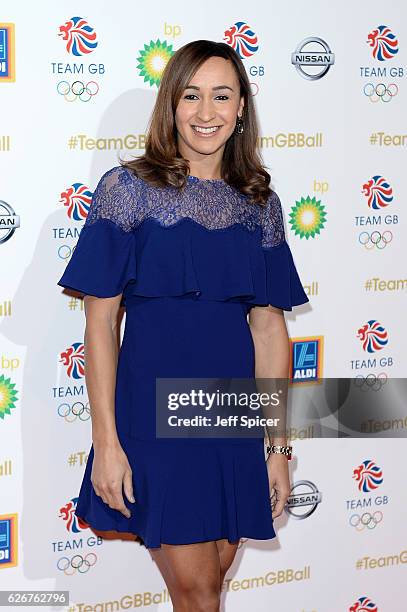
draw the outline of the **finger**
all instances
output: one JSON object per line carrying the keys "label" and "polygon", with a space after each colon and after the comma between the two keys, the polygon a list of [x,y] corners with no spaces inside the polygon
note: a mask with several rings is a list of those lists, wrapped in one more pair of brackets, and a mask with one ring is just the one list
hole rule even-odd
{"label": "finger", "polygon": [[127,498],[131,503],[135,502],[133,491],[132,473],[131,470],[130,470],[125,473],[123,480],[123,484],[124,492]]}
{"label": "finger", "polygon": [[118,492],[114,492],[111,497],[111,504],[109,504],[112,508],[117,510],[123,514],[126,518],[130,518],[131,514],[130,510],[127,507],[124,502],[124,500],[122,494]]}
{"label": "finger", "polygon": [[100,489],[98,495],[106,505],[109,505],[109,497],[107,493]]}
{"label": "finger", "polygon": [[272,518],[274,519],[280,516],[282,513],[283,508],[282,508],[280,504],[277,504],[273,512],[272,513]]}
{"label": "finger", "polygon": [[114,502],[114,492],[107,486],[101,486],[99,490],[99,495],[104,503],[110,507],[112,507]]}
{"label": "finger", "polygon": [[272,514],[273,518],[277,518],[276,517],[281,515],[284,509],[286,501],[286,497],[284,496],[278,495],[276,504],[274,510]]}

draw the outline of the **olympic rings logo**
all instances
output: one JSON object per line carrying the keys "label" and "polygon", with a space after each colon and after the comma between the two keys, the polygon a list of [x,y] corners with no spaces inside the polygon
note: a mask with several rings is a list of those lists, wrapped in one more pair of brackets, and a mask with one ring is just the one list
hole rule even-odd
{"label": "olympic rings logo", "polygon": [[386,373],[382,372],[376,376],[375,374],[369,374],[365,377],[362,375],[358,375],[355,377],[354,384],[356,387],[362,390],[369,390],[380,391],[387,382],[388,377]]}
{"label": "olympic rings logo", "polygon": [[66,421],[66,422],[71,423],[78,419],[82,421],[88,421],[90,418],[90,411],[89,402],[85,403],[77,401],[71,406],[67,403],[63,403],[58,406],[57,411],[58,415]]}
{"label": "olympic rings logo", "polygon": [[253,82],[250,82],[251,90],[251,94],[253,97],[257,95],[259,91],[259,87],[257,83]]}
{"label": "olympic rings logo", "polygon": [[391,231],[387,230],[382,233],[376,230],[370,234],[367,232],[361,232],[358,237],[359,243],[363,245],[368,251],[376,247],[378,249],[383,249],[393,240],[393,235]]}
{"label": "olympic rings logo", "polygon": [[363,89],[364,94],[368,97],[373,104],[379,101],[386,102],[390,102],[390,100],[398,94],[398,88],[397,84],[391,83],[387,88],[384,83],[380,83],[375,86],[371,83],[367,83]]}
{"label": "olympic rings logo", "polygon": [[366,528],[370,529],[374,529],[378,523],[382,521],[383,517],[383,513],[381,511],[377,511],[372,514],[366,512],[361,515],[355,514],[352,515],[349,520],[349,524],[353,527],[358,531],[362,531]]}
{"label": "olympic rings logo", "polygon": [[63,557],[58,560],[57,565],[58,570],[63,571],[65,575],[70,576],[74,575],[77,572],[82,573],[86,573],[89,571],[90,567],[94,566],[97,560],[97,557],[95,553],[89,553],[84,557],[78,554],[74,555],[71,560],[67,557]]}
{"label": "olympic rings logo", "polygon": [[73,102],[79,99],[83,102],[87,102],[99,92],[99,85],[94,81],[89,81],[86,85],[81,81],[74,81],[71,85],[66,81],[60,81],[57,85],[57,92],[64,97],[65,100],[69,102]]}
{"label": "olympic rings logo", "polygon": [[76,245],[72,247],[69,245],[64,244],[66,245],[60,245],[58,248],[58,257],[63,260],[65,261],[69,259],[72,255],[75,249]]}

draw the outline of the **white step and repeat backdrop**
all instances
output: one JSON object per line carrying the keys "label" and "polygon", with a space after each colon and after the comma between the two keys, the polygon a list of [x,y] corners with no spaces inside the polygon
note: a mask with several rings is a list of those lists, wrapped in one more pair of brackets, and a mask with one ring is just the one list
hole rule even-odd
{"label": "white step and repeat backdrop", "polygon": [[[292,342],[292,385],[314,386],[318,377],[358,377],[362,384],[376,377],[379,390],[391,378],[406,377],[406,198],[407,9],[402,3],[369,1],[336,3],[277,2],[250,4],[239,1],[191,3],[78,2],[44,0],[34,5],[20,1],[2,3],[0,11],[0,260],[0,589],[69,589],[72,611],[140,609],[163,611],[172,609],[165,585],[147,550],[132,541],[102,540],[72,515],[91,441],[88,404],[80,354],[84,327],[83,302],[64,294],[56,284],[76,244],[95,185],[103,172],[117,163],[117,154],[140,154],[163,67],[173,52],[188,41],[204,38],[228,42],[244,57],[261,121],[260,148],[284,207],[286,233],[311,304],[286,315]],[[404,609],[407,551],[404,440],[392,439],[392,428],[406,428],[407,416],[400,413],[397,425],[383,413],[372,426],[389,431],[389,439],[313,439],[310,427],[291,432],[296,456],[291,463],[292,502],[276,521],[278,538],[268,542],[243,540],[223,588],[225,610],[296,612],[390,611]]]}

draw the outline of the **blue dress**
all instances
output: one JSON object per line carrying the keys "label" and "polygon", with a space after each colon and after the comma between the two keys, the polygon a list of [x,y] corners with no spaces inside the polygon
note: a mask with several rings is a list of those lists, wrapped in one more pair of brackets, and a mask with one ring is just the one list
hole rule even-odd
{"label": "blue dress", "polygon": [[243,537],[261,540],[275,538],[263,438],[205,438],[174,439],[155,437],[155,377],[254,377],[254,346],[246,315],[253,306],[270,304],[286,310],[308,301],[302,286],[285,236],[281,204],[277,192],[272,192],[265,207],[249,202],[245,196],[221,179],[201,179],[189,175],[183,191],[173,187],[154,187],[123,166],[114,166],[102,176],[95,190],[89,212],[73,254],[58,284],[96,297],[111,297],[122,293],[126,314],[124,334],[118,357],[115,396],[115,414],[118,436],[132,468],[135,503],[124,501],[132,513],[130,518],[111,508],[95,493],[90,478],[93,459],[93,444],[90,448],[75,514],[97,530],[113,530],[136,534],[146,547],[159,547],[161,543],[182,544],[226,538],[232,543]]}

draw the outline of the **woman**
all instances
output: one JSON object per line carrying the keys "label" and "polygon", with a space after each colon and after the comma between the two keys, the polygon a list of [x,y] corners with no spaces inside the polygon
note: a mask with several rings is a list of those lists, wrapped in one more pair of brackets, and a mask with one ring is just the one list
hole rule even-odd
{"label": "woman", "polygon": [[[86,326],[85,334],[86,378],[92,417],[92,443],[75,513],[95,529],[135,533],[142,541],[160,568],[176,611],[219,610],[221,585],[235,555],[240,538],[269,539],[275,537],[273,519],[281,514],[289,492],[288,459],[284,435],[270,440],[274,445],[265,462],[263,438],[164,438],[156,435],[155,378],[254,377],[288,379],[289,345],[283,311],[308,301],[300,282],[285,236],[280,199],[269,187],[270,176],[262,166],[257,149],[257,121],[245,67],[235,51],[226,44],[200,40],[185,45],[172,56],[165,68],[149,127],[145,155],[109,169],[99,181],[76,248],[59,285],[81,291],[85,296]],[[118,350],[117,317],[121,303],[126,307],[126,321],[122,345]],[[278,496],[273,513],[269,496],[273,488]]]}

